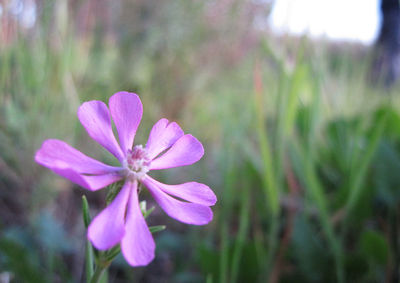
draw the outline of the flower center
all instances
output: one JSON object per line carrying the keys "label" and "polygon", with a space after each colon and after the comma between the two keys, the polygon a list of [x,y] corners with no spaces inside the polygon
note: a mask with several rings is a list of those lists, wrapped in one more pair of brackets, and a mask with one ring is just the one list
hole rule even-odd
{"label": "flower center", "polygon": [[137,180],[142,178],[149,170],[149,166],[151,161],[149,157],[148,156],[146,149],[141,145],[136,145],[132,150],[128,150],[127,154],[126,163],[125,161],[126,174],[128,178],[132,178]]}

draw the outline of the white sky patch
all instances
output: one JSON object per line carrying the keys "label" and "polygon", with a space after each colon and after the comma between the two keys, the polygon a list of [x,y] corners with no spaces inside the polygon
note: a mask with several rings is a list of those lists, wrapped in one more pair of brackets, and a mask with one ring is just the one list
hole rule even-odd
{"label": "white sky patch", "polygon": [[23,27],[24,26],[26,28],[32,28],[34,25],[36,21],[37,12],[36,11],[36,5],[34,1],[30,0],[25,2],[24,8],[20,16],[20,20]]}
{"label": "white sky patch", "polygon": [[332,39],[360,41],[366,44],[371,44],[377,37],[379,30],[380,21],[379,0],[276,0],[269,20],[273,30],[281,33],[286,32],[296,34],[308,34],[312,36],[325,36]]}
{"label": "white sky patch", "polygon": [[23,27],[28,29],[34,26],[37,19],[37,8],[35,0],[11,0],[4,5],[0,2],[0,20],[4,13],[9,15],[18,21],[21,25]]}

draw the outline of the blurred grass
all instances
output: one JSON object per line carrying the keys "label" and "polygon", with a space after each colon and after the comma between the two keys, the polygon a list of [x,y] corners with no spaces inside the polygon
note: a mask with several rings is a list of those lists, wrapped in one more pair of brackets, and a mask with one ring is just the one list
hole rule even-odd
{"label": "blurred grass", "polygon": [[110,280],[164,280],[174,282],[328,282],[396,282],[400,266],[399,215],[400,125],[398,87],[388,90],[367,82],[372,55],[370,48],[303,38],[279,37],[253,29],[252,20],[269,9],[250,2],[182,2],[118,1],[113,5],[104,2],[78,1],[74,5],[63,2],[41,1],[35,27],[28,30],[20,27],[16,19],[6,13],[1,17],[0,73],[0,272],[11,272],[16,281],[44,282],[75,282],[84,279],[83,254],[85,239],[80,207],[81,194],[87,194],[95,215],[104,205],[104,193],[90,194],[33,163],[33,155],[45,138],[62,139],[89,155],[109,163],[116,162],[86,135],[76,116],[77,107],[84,101],[95,99],[105,101],[115,92],[122,90],[138,92],[144,105],[144,117],[135,142],[144,144],[152,124],[162,117],[174,120],[204,143],[206,151],[204,159],[194,166],[159,173],[161,180],[169,184],[193,180],[208,184],[219,197],[213,222],[205,227],[189,227],[169,219],[157,208],[150,222],[155,225],[167,224],[167,230],[155,236],[158,244],[156,260],[146,268],[132,270],[121,259],[114,263],[109,275]]}

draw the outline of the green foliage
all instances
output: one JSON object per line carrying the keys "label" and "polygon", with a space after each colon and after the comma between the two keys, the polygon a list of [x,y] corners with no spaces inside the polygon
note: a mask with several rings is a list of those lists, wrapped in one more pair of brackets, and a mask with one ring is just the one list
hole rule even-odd
{"label": "green foliage", "polygon": [[37,259],[34,259],[33,252],[28,249],[9,239],[2,238],[0,242],[1,258],[1,266],[7,270],[11,271],[18,281],[19,280],[28,282],[43,282],[43,277],[41,267]]}
{"label": "green foliage", "polygon": [[362,253],[366,258],[369,263],[377,265],[384,265],[388,260],[388,255],[389,251],[387,239],[381,233],[373,231],[368,231],[368,230],[361,234],[360,243],[360,249]]}

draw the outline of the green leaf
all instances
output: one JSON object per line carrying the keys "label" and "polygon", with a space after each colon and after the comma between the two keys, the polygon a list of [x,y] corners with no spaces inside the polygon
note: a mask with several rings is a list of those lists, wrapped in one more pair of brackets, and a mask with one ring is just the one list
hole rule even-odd
{"label": "green leaf", "polygon": [[345,206],[347,214],[350,214],[352,210],[355,206],[360,198],[363,192],[365,177],[368,173],[368,169],[372,160],[377,149],[386,125],[386,116],[382,116],[375,124],[372,130],[371,135],[369,139],[369,143],[366,145],[366,149],[355,166],[354,174],[351,176],[350,185],[349,189],[350,193]]}
{"label": "green leaf", "polygon": [[91,221],[91,219],[89,211],[89,205],[87,201],[86,196],[82,196],[82,211],[84,224],[86,229],[87,229]]}
{"label": "green leaf", "polygon": [[35,283],[44,282],[48,282],[49,276],[43,268],[43,265],[41,266],[39,258],[35,251],[30,250],[30,248],[21,245],[13,239],[8,239],[3,236],[0,240],[1,270],[2,272],[6,270],[12,272],[16,278],[11,282],[30,282]]}
{"label": "green leaf", "polygon": [[380,264],[384,265],[388,260],[389,246],[386,238],[379,232],[370,230],[371,231],[366,231],[362,234],[360,242],[360,248],[367,258],[369,262],[376,264]]}
{"label": "green leaf", "polygon": [[400,186],[400,175],[397,173],[400,172],[400,157],[399,152],[395,146],[395,144],[384,139],[381,143],[377,152],[377,156],[374,162],[374,168],[372,180],[376,191],[376,195],[378,199],[391,209],[395,209],[400,199],[400,192],[398,189]]}
{"label": "green leaf", "polygon": [[304,282],[326,282],[330,278],[334,278],[334,270],[332,266],[334,258],[332,250],[326,249],[324,243],[323,234],[319,233],[317,229],[312,224],[312,220],[301,214],[296,216],[293,227],[292,244],[290,252],[298,266],[300,272],[304,278]]}
{"label": "green leaf", "polygon": [[106,203],[107,205],[111,203],[120,191],[122,188],[123,183],[121,182],[116,182],[109,186],[109,189],[106,198]]}
{"label": "green leaf", "polygon": [[154,211],[155,207],[153,207],[148,210],[143,212],[142,210],[143,216],[145,219]]}
{"label": "green leaf", "polygon": [[106,261],[111,261],[120,253],[121,249],[120,250],[120,245],[118,245],[114,247],[106,252],[105,257]]}
{"label": "green leaf", "polygon": [[143,215],[146,211],[147,205],[147,203],[144,199],[144,201],[141,201],[139,204],[140,209],[141,209]]}
{"label": "green leaf", "polygon": [[153,226],[149,227],[150,232],[153,233],[159,232],[165,230],[166,228],[166,226],[164,225],[156,225],[158,226]]}

